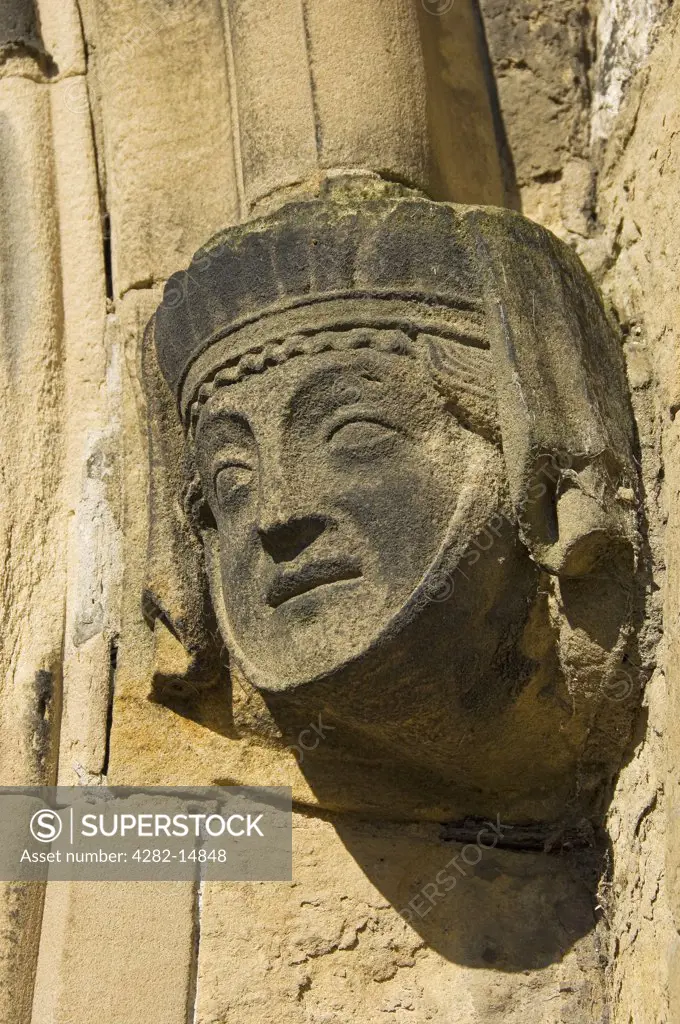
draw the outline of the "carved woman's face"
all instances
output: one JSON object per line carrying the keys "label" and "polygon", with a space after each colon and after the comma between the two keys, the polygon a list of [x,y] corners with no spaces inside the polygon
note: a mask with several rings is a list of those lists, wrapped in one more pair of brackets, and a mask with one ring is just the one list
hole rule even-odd
{"label": "carved woman's face", "polygon": [[451,415],[426,370],[415,358],[368,350],[301,356],[218,390],[202,409],[196,432],[197,460],[203,488],[217,527],[219,560],[212,577],[221,581],[221,594],[214,594],[227,644],[248,678],[267,689],[284,690],[327,675],[365,651],[409,598],[433,562],[454,514],[468,464],[485,442],[461,427]]}

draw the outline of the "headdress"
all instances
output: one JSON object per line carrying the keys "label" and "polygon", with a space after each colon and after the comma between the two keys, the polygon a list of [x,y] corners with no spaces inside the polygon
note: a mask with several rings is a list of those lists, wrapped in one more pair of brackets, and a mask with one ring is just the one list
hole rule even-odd
{"label": "headdress", "polygon": [[[561,468],[555,487],[588,487],[594,513],[584,530],[634,545],[637,525],[627,495],[636,482],[629,409],[621,352],[596,290],[576,255],[548,231],[509,210],[437,203],[418,197],[345,200],[335,197],[291,203],[270,216],[219,233],[197,253],[188,269],[171,276],[145,338],[145,377],[151,405],[152,509],[146,606],[149,616],[160,615],[192,653],[206,642],[203,623],[208,602],[199,550],[179,507],[181,424],[191,434],[192,419],[214,389],[292,357],[336,346],[391,345],[396,353],[424,357],[465,425],[501,442],[521,537],[536,560],[552,571],[569,571],[566,559],[555,561],[555,536],[526,504],[526,494],[548,459]],[[179,419],[167,399],[172,394]]]}

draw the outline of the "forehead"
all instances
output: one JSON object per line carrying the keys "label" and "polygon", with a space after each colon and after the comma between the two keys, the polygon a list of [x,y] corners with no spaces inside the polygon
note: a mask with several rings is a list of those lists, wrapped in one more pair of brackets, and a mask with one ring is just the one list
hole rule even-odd
{"label": "forehead", "polygon": [[237,382],[218,389],[203,406],[198,424],[199,430],[208,427],[211,422],[232,415],[249,420],[263,416],[269,420],[277,415],[298,416],[322,415],[341,405],[359,402],[363,399],[399,404],[405,401],[412,406],[434,392],[432,381],[417,360],[411,356],[364,349],[345,352],[330,351],[312,355],[299,355],[260,373],[249,374]]}

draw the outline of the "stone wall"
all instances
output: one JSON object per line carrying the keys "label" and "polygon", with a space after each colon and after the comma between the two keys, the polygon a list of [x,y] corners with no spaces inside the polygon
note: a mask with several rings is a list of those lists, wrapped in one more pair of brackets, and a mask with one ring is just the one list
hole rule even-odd
{"label": "stone wall", "polygon": [[[608,861],[595,909],[568,864],[529,853],[488,855],[423,935],[408,927],[394,910],[419,894],[446,848],[432,829],[330,822],[302,814],[295,820],[301,880],[278,891],[275,914],[254,886],[235,899],[230,887],[50,884],[44,906],[40,888],[1,887],[0,1020],[3,1024],[226,1024],[284,1019],[292,1024],[433,1020],[462,1024],[499,1021],[640,1024],[680,1021],[680,706],[679,362],[676,337],[680,150],[680,10],[666,0],[480,1],[502,124],[480,88],[483,52],[463,88],[453,89],[461,31],[474,36],[473,8],[461,4],[444,25],[428,4],[390,3],[391,14],[366,0],[342,6],[347,46],[378,38],[383,59],[359,69],[368,106],[352,121],[349,144],[330,97],[343,76],[331,75],[315,111],[303,79],[286,112],[303,168],[277,178],[276,138],[264,153],[243,153],[234,130],[239,111],[230,99],[239,75],[262,86],[275,79],[254,53],[235,55],[229,9],[249,25],[249,5],[209,1],[13,0],[0,11],[0,310],[2,378],[0,382],[0,541],[4,566],[0,668],[0,777],[4,784],[61,782],[213,782],[220,764],[252,781],[289,782],[295,764],[246,747],[228,754],[225,734],[148,697],[159,665],[183,658],[170,636],[152,635],[140,612],[147,525],[146,408],[140,382],[140,335],[165,279],[213,232],[265,207],[273,194],[294,194],[310,168],[337,169],[358,159],[372,174],[382,170],[444,198],[511,203],[568,240],[595,274],[621,328],[635,408],[647,502],[643,517],[650,551],[641,662],[629,666],[631,685],[646,682],[645,703],[610,805]],[[391,100],[384,109],[409,123],[401,136],[372,137],[365,129],[377,94]],[[455,161],[473,139],[491,185],[484,195],[461,189],[472,172]],[[464,94],[475,130],[442,141],[442,112]],[[281,76],[294,61],[304,25],[295,21],[279,39]],[[555,935],[517,925],[523,914],[540,921],[547,905],[560,907]],[[315,30],[319,53],[332,46],[334,21],[321,4]],[[541,942],[556,953],[551,964],[522,962],[517,949],[540,954]],[[426,75],[408,63],[419,38],[429,50]],[[397,865],[389,878],[376,865],[387,848]],[[483,920],[484,944],[464,924]],[[253,86],[252,107],[272,112]],[[214,724],[214,697],[201,711]],[[247,964],[247,987],[234,983]],[[452,939],[449,909],[459,924]],[[583,921],[594,910],[598,929]],[[291,5],[271,2],[274,15]]]}
{"label": "stone wall", "polygon": [[[571,78],[573,90],[564,111],[556,101],[552,116],[540,121],[540,132],[559,145],[560,132],[545,132],[546,123],[580,125],[552,162],[562,177],[559,200],[536,202],[537,186],[514,149],[523,208],[573,243],[600,282],[623,335],[640,440],[640,454],[647,494],[646,522],[653,564],[648,584],[646,660],[630,667],[631,679],[648,678],[644,711],[610,807],[611,876],[602,887],[600,901],[607,931],[607,952],[612,1020],[625,1024],[677,1019],[680,1012],[678,997],[678,752],[677,719],[678,655],[675,642],[678,602],[677,558],[678,444],[676,417],[680,379],[675,322],[678,316],[676,276],[677,264],[678,110],[677,89],[680,55],[679,12],[665,3],[603,2],[596,11],[586,5],[560,5],[561,16],[582,31],[563,59],[545,61],[541,78],[555,96],[554,80],[575,60],[582,75]],[[504,91],[503,31],[494,36],[493,12],[485,11],[509,136],[516,130],[532,153],[542,150],[532,142],[537,123],[524,112],[516,117]],[[578,228],[573,220],[584,212],[579,196],[567,192],[565,169],[584,159],[590,181],[589,202]],[[528,66],[548,52],[540,30],[547,4],[532,12],[535,28]],[[665,638],[655,647],[661,627]]]}
{"label": "stone wall", "polygon": [[677,691],[680,682],[678,652],[678,512],[680,447],[676,414],[680,404],[677,268],[679,259],[677,193],[680,174],[680,110],[677,87],[680,70],[680,10],[674,7],[656,27],[657,42],[650,61],[631,80],[627,95],[604,150],[600,175],[598,219],[607,242],[602,285],[622,329],[637,412],[643,464],[647,481],[649,532],[656,570],[650,584],[655,616],[663,615],[663,638],[657,653],[656,670],[647,688],[646,709],[629,763],[621,774],[612,808],[611,833],[613,842],[611,975],[614,1021],[676,1020],[680,1011],[678,980],[680,964],[678,762],[679,749]]}
{"label": "stone wall", "polygon": [[564,237],[588,235],[593,211],[593,174],[590,159],[590,131],[593,67],[596,45],[595,17],[592,0],[547,0],[539,4],[526,0],[510,5],[500,0],[482,0],[481,9],[496,79],[501,110],[515,172],[518,195],[523,212]]}
{"label": "stone wall", "polygon": [[[680,72],[680,12],[671,3],[605,1],[593,4],[530,5],[523,18],[521,8],[484,3],[484,13],[523,209],[573,244],[600,283],[622,333],[638,427],[641,460],[647,495],[645,518],[652,563],[647,585],[648,603],[642,660],[629,668],[631,684],[648,679],[643,711],[613,797],[608,820],[611,865],[600,891],[603,945],[611,1003],[609,1020],[624,1024],[680,1019],[678,908],[678,743],[677,722],[678,656],[676,640],[678,611],[678,461],[679,355],[676,334],[678,245],[677,194],[679,169],[677,80]],[[513,54],[514,33],[523,41]],[[542,116],[537,114],[539,101],[546,105]]]}

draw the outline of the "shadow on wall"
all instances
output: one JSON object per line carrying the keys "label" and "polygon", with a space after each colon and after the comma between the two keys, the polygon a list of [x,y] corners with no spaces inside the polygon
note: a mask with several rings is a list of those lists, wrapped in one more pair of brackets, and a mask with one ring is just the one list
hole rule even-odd
{"label": "shadow on wall", "polygon": [[491,62],[489,48],[482,13],[476,0],[473,5],[475,18],[480,41],[480,49],[483,55],[484,72],[490,99],[497,148],[500,160],[507,207],[521,213],[522,209],[521,193],[518,185],[514,159],[508,138],[500,102],[497,83]]}
{"label": "shadow on wall", "polygon": [[[494,820],[472,817],[448,824],[385,821],[385,807],[400,808],[404,797],[426,785],[414,767],[399,766],[376,753],[375,761],[349,765],[331,754],[339,740],[324,712],[306,737],[299,768],[322,805],[336,810],[306,810],[330,822],[344,848],[374,887],[422,939],[427,947],[454,965],[512,973],[539,970],[560,962],[572,948],[594,931],[606,894],[611,855],[604,824],[616,779],[616,765],[601,783],[596,811],[588,818],[575,815],[569,824],[522,824],[495,814]],[[172,710],[236,740],[245,738],[226,688],[205,692],[192,703],[175,702]],[[639,668],[640,654],[633,645],[610,694],[613,701],[619,700],[625,717],[630,697],[637,701],[646,674]],[[345,782],[355,772],[364,774],[362,794],[372,786],[384,812],[338,813],[338,793],[347,793]],[[640,708],[624,758],[626,764],[644,738],[646,711]],[[216,784],[233,784],[234,779],[215,779]],[[641,594],[637,620],[643,611]]]}
{"label": "shadow on wall", "polygon": [[369,823],[334,820],[334,826],[341,841],[369,879],[434,952],[451,962],[465,967],[493,969],[509,973],[541,969],[560,961],[596,924],[594,893],[607,861],[607,847],[549,854],[535,851],[520,852],[492,846],[494,842],[508,842],[513,832],[501,822],[477,825],[474,841],[463,843],[409,835],[409,828],[386,835]]}
{"label": "shadow on wall", "polygon": [[[615,782],[615,770],[601,785],[598,812],[588,819],[575,816],[570,824],[520,824],[496,815],[495,819],[469,818],[447,824],[379,820],[386,814],[308,810],[330,822],[345,849],[369,881],[433,951],[453,964],[510,973],[539,970],[560,962],[577,943],[594,931],[611,861],[610,844],[603,825]],[[337,741],[332,729],[321,737],[317,749],[304,754],[300,769],[323,806],[337,808],[338,793],[344,791],[343,780],[356,771],[366,773],[362,793],[373,785],[384,807],[400,808],[399,795],[424,786],[416,771],[379,759],[362,767],[354,763],[346,777],[341,762],[334,758],[336,781],[333,786],[333,766],[325,761]],[[236,740],[245,736],[232,717],[228,690],[221,688],[204,693],[192,703],[175,702],[171,709]],[[625,757],[627,763],[645,734],[645,709],[640,710]],[[638,655],[628,653],[631,684],[639,688],[645,680],[635,669]],[[322,714],[308,743],[330,726]],[[234,779],[216,779],[215,784],[234,785]],[[632,695],[620,689],[612,697]]]}

